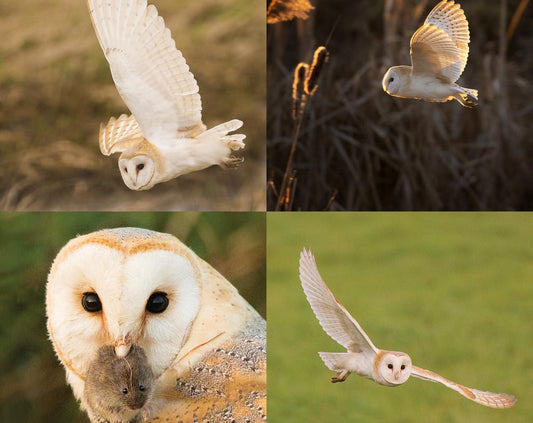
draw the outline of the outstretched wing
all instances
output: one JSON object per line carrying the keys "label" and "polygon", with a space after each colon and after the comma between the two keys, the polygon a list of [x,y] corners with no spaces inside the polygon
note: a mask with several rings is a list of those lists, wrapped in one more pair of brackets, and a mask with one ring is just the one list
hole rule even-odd
{"label": "outstretched wing", "polygon": [[300,278],[304,292],[310,305],[320,324],[328,335],[351,352],[370,352],[377,353],[378,349],[374,345],[358,323],[334,296],[325,283],[319,274],[313,254],[308,250],[304,249],[300,254],[299,270]]}
{"label": "outstretched wing", "polygon": [[176,47],[169,30],[153,5],[147,6],[146,0],[88,0],[91,18],[100,44],[110,67],[113,79],[121,96],[133,114],[145,138],[156,144],[171,142],[182,134],[202,125],[201,116],[201,102],[197,83],[180,51]]}
{"label": "outstretched wing", "polygon": [[469,29],[465,14],[460,5],[450,1],[443,0],[430,12],[424,23],[411,38],[411,55],[413,70],[413,74],[427,74],[438,77],[448,82],[456,82],[466,66],[469,50]]}
{"label": "outstretched wing", "polygon": [[413,365],[411,371],[411,375],[424,380],[440,383],[458,392],[465,397],[482,405],[493,408],[510,408],[517,402],[516,398],[511,395],[503,393],[495,393],[469,388],[451,381],[433,372]]}

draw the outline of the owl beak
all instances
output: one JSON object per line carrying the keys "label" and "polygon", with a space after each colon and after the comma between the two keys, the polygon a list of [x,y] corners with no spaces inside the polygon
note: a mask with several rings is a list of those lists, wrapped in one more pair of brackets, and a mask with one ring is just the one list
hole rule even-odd
{"label": "owl beak", "polygon": [[400,376],[400,371],[398,370],[399,371],[395,371],[393,375],[395,380],[398,380]]}
{"label": "owl beak", "polygon": [[129,352],[131,348],[131,344],[127,343],[124,342],[124,341],[120,341],[115,344],[115,352],[117,356],[122,358],[126,356]]}

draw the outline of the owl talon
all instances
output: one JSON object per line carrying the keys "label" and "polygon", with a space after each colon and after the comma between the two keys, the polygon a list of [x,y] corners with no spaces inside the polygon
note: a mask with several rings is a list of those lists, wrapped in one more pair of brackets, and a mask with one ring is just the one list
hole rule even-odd
{"label": "owl talon", "polygon": [[242,157],[236,157],[232,155],[229,158],[224,161],[224,165],[226,168],[230,168],[234,169],[239,167],[244,161],[244,158]]}

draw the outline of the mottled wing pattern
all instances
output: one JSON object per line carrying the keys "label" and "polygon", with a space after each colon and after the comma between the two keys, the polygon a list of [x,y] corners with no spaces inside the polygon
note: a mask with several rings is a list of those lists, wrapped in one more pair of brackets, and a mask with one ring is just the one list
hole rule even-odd
{"label": "mottled wing pattern", "polygon": [[309,251],[304,249],[300,256],[300,263],[299,270],[302,286],[308,301],[320,324],[327,334],[337,342],[348,350],[354,352],[368,352],[377,353],[378,349],[374,345],[358,323],[334,296],[325,283],[319,274],[313,254]]}
{"label": "mottled wing pattern", "polygon": [[510,395],[503,393],[495,393],[469,388],[451,381],[433,372],[413,365],[411,373],[412,376],[425,380],[440,383],[458,392],[467,398],[482,405],[493,408],[508,408],[513,406],[516,402],[516,398]]}
{"label": "mottled wing pattern", "polygon": [[122,152],[139,143],[143,139],[143,135],[138,124],[133,115],[127,115],[123,114],[117,119],[113,117],[108,121],[107,125],[101,125],[99,139],[100,149],[103,154],[107,156],[117,152]]}
{"label": "mottled wing pattern", "polygon": [[426,74],[439,77],[447,82],[456,82],[466,66],[468,55],[469,32],[468,25],[464,12],[457,3],[443,0],[429,14],[423,26],[418,29],[412,37],[410,43],[413,74]]}
{"label": "mottled wing pattern", "polygon": [[113,79],[120,94],[135,117],[144,136],[154,144],[170,142],[183,133],[201,125],[201,102],[197,83],[180,51],[176,47],[169,31],[153,5],[148,6],[146,0],[88,0],[91,17],[100,44],[109,63]]}

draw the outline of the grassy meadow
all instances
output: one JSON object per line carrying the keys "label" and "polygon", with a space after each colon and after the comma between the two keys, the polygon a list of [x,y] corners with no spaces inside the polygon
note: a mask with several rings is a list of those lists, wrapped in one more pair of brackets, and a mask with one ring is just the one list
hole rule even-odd
{"label": "grassy meadow", "polygon": [[465,70],[458,82],[461,86],[479,89],[479,106],[473,109],[464,108],[455,101],[435,103],[390,97],[382,88],[382,79],[389,66],[410,65],[409,40],[438,0],[313,0],[314,10],[308,19],[268,25],[268,118],[267,127],[268,149],[268,210],[274,210],[285,171],[296,125],[291,117],[293,76],[296,65],[303,61],[309,63],[316,48],[325,44],[330,54],[318,80],[319,88],[308,102],[299,135],[294,159],[289,210],[531,210],[533,206],[533,145],[530,137],[533,132],[532,82],[533,68],[533,5],[525,0],[458,0],[470,24],[470,52]]}
{"label": "grassy meadow", "polygon": [[[356,422],[403,423],[452,422],[486,423],[531,421],[533,417],[532,389],[530,381],[532,371],[533,307],[533,216],[526,214],[485,214],[297,213],[272,213],[267,216],[267,243],[268,383],[269,421],[289,423]],[[356,375],[350,375],[344,383],[331,384],[330,379],[335,373],[325,368],[317,351],[343,352],[343,348],[324,333],[304,296],[298,276],[298,259],[303,247],[310,248],[315,255],[320,273],[334,294],[358,321],[377,347],[409,353],[415,364],[469,387],[514,395],[519,400],[513,409],[501,410],[490,409],[472,402],[442,385],[413,378],[397,388],[384,387]]]}
{"label": "grassy meadow", "polygon": [[0,218],[0,366],[0,422],[51,422],[58,423],[89,422],[88,418],[79,410],[72,393],[66,383],[64,370],[55,356],[52,345],[47,336],[45,309],[45,286],[49,269],[54,258],[60,249],[74,236],[105,228],[129,226],[139,227],[170,233],[176,236],[235,285],[243,296],[264,316],[266,311],[265,278],[265,215],[261,213],[189,213],[1,213]]}
{"label": "grassy meadow", "polygon": [[234,171],[215,167],[161,184],[146,192],[132,192],[124,184],[117,167],[117,156],[107,157],[100,153],[98,145],[99,124],[129,111],[116,90],[106,61],[94,33],[85,0],[21,0],[0,2],[0,157],[0,210],[265,210],[265,97],[266,93],[265,20],[263,5],[245,0],[181,0],[157,0],[149,2],[155,4],[198,82],[203,105],[203,122],[210,127],[237,117],[245,122],[241,132],[247,135],[243,166]]}

